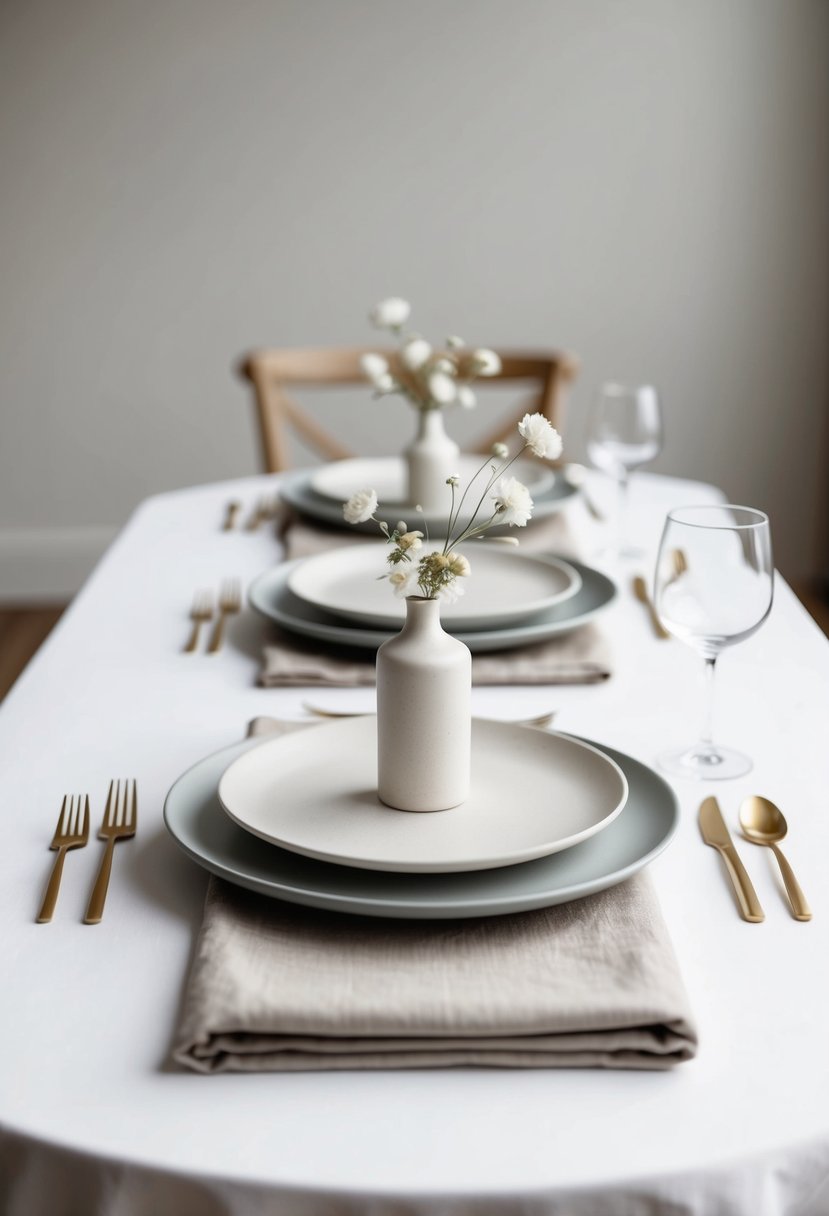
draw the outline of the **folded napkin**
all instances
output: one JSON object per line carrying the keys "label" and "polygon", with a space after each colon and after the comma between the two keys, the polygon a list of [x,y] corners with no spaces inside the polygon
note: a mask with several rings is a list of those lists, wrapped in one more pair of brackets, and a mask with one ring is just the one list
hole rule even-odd
{"label": "folded napkin", "polygon": [[402,1068],[471,1065],[514,1067],[588,1067],[664,1069],[695,1056],[697,1037],[684,988],[649,877],[642,872],[622,885],[581,900],[542,910],[470,921],[381,921],[287,905],[212,878],[173,1055],[177,1063],[200,1072]]}
{"label": "folded napkin", "polygon": [[[600,630],[591,623],[563,635],[513,650],[472,655],[472,683],[478,685],[538,685],[597,683],[612,675],[611,650]],[[375,681],[375,660],[361,651],[350,651],[301,640],[276,630],[265,649],[258,682],[264,687],[373,685]],[[313,555],[347,544],[377,543],[376,537],[316,525],[287,512],[280,522],[280,534],[288,560]],[[554,552],[566,556],[576,556],[576,544],[563,511],[521,529],[520,541],[522,553]]]}

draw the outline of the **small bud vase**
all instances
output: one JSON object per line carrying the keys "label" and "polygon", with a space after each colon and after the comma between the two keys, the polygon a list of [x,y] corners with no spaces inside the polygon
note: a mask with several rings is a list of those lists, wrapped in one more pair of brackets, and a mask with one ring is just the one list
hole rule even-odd
{"label": "small bud vase", "polygon": [[411,505],[420,505],[426,513],[446,512],[449,499],[446,482],[449,477],[458,472],[457,465],[460,448],[448,435],[445,430],[442,411],[437,407],[419,411],[418,431],[413,441],[404,451],[408,478],[406,502]]}
{"label": "small bud vase", "polygon": [[468,648],[441,628],[439,600],[413,596],[406,598],[407,617],[401,632],[381,645],[377,655],[378,792],[381,802],[400,811],[427,812],[451,809],[465,801],[469,792],[471,740],[471,656]]}

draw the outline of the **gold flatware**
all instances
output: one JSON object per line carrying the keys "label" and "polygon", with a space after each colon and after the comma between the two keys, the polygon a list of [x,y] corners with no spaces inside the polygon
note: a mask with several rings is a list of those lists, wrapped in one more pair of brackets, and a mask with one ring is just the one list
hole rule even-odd
{"label": "gold flatware", "polygon": [[725,864],[737,898],[741,916],[747,921],[755,923],[764,921],[764,914],[751,881],[737,853],[715,797],[708,797],[702,803],[699,809],[699,823],[703,839],[706,844],[718,850]]}
{"label": "gold flatware", "polygon": [[242,508],[242,503],[236,500],[232,500],[226,504],[225,518],[221,529],[225,531],[233,530],[236,526],[238,515]]}
{"label": "gold flatware", "polygon": [[674,578],[677,579],[687,572],[688,568],[687,557],[683,549],[678,548],[671,549],[671,560],[674,572]]}
{"label": "gold flatware", "polygon": [[279,500],[275,495],[270,497],[261,497],[258,501],[246,525],[246,530],[250,531],[254,531],[259,527],[260,523],[270,520],[276,517]]}
{"label": "gold flatware", "polygon": [[645,579],[640,575],[635,575],[632,581],[632,586],[635,596],[645,607],[648,612],[655,635],[661,639],[668,639],[670,635],[661,622],[649,593]]}
{"label": "gold flatware", "polygon": [[[336,719],[372,716],[374,711],[365,712],[328,710],[314,705],[308,702],[303,702],[302,707],[307,712],[320,717]],[[531,718],[505,720],[505,724],[539,728],[543,728],[550,725],[556,717],[557,710],[548,712]]]}
{"label": "gold flatware", "polygon": [[[37,917],[37,923],[47,923],[51,921],[56,904],[62,875],[65,853],[71,849],[85,846],[88,840],[89,824],[89,803],[88,796],[79,795],[76,800],[75,796],[64,796],[54,836],[50,845],[50,850],[57,850],[57,854],[47,886],[42,905]],[[83,819],[82,824],[80,818],[83,806]]]}
{"label": "gold flatware", "polygon": [[120,781],[110,781],[103,822],[98,833],[99,839],[106,840],[106,846],[84,919],[85,924],[97,924],[102,920],[111,869],[115,841],[134,837],[137,824],[137,788],[135,780],[124,780],[122,790]]}
{"label": "gold flatware", "polygon": [[769,800],[759,796],[750,796],[741,803],[739,818],[743,836],[752,843],[769,847],[777,859],[790,903],[794,919],[808,922],[812,917],[812,912],[789,864],[777,845],[787,835],[787,824],[784,816],[777,806]]}
{"label": "gold flatware", "polygon": [[241,609],[241,583],[237,578],[223,581],[221,586],[219,598],[219,614],[207,649],[207,653],[215,653],[219,651],[222,645],[225,623],[228,616],[237,614]]}
{"label": "gold flatware", "polygon": [[213,602],[211,593],[207,591],[197,591],[194,596],[193,604],[189,615],[193,625],[189,639],[184,648],[184,653],[193,653],[197,648],[202,624],[211,621],[213,614]]}

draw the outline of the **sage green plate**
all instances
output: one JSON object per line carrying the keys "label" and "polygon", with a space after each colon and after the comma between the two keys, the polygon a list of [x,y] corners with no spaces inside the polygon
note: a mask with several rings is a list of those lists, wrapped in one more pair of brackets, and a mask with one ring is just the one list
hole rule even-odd
{"label": "sage green plate", "polygon": [[[377,524],[369,521],[356,525],[347,524],[343,518],[342,503],[317,492],[312,485],[314,470],[302,470],[282,475],[279,486],[280,498],[301,515],[343,529],[360,531],[378,535]],[[579,488],[558,470],[547,485],[532,491],[534,521],[555,513],[580,494]],[[399,503],[381,501],[382,518],[400,518],[401,512],[410,526],[425,530],[434,538],[439,537],[446,524],[450,500],[447,496],[447,510],[440,513],[414,513],[412,507]],[[515,532],[504,527],[493,530],[494,534]]]}
{"label": "sage green plate", "polygon": [[321,862],[292,853],[259,839],[233,823],[221,808],[216,790],[226,768],[248,749],[266,741],[260,738],[233,745],[200,762],[181,776],[168,793],[163,810],[166,826],[181,849],[203,868],[231,882],[289,902],[360,915],[410,919],[450,919],[502,915],[575,900],[620,883],[647,865],[667,846],[678,824],[678,803],[669,785],[650,768],[621,752],[593,743],[620,766],[629,784],[629,797],[623,809],[608,827],[591,838],[552,856],[494,870],[446,874],[383,873]]}
{"label": "sage green plate", "polygon": [[[449,627],[448,631],[465,643],[473,653],[513,649],[569,632],[588,622],[611,605],[617,594],[617,586],[608,576],[568,557],[568,562],[581,577],[582,584],[576,594],[517,624],[473,631],[459,630]],[[292,572],[303,559],[293,562],[285,562],[263,572],[249,587],[248,598],[252,607],[288,632],[336,645],[374,651],[397,631],[365,627],[343,621],[294,595],[288,584]],[[544,561],[542,555],[533,555],[535,560]]]}

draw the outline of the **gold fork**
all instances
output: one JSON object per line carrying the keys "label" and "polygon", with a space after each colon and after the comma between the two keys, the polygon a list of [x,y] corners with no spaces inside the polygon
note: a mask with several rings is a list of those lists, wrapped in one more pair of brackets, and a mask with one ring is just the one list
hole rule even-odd
{"label": "gold fork", "polygon": [[[79,795],[76,802],[75,796],[64,796],[59,817],[50,849],[58,851],[47,886],[42,905],[37,917],[37,923],[46,923],[51,922],[57,900],[62,874],[65,855],[68,850],[86,845],[88,840],[89,824],[89,797]],[[83,824],[79,823],[83,803],[84,805]]]}
{"label": "gold fork", "polygon": [[230,579],[222,582],[219,599],[219,614],[207,649],[207,653],[215,653],[221,648],[226,617],[239,613],[241,606],[241,582],[237,579]]}
{"label": "gold fork", "polygon": [[84,920],[85,924],[97,924],[102,920],[111,869],[113,851],[116,840],[134,837],[137,824],[137,788],[135,780],[125,780],[121,791],[121,782],[112,780],[110,784],[103,821],[98,834],[99,839],[104,839],[107,843],[91,895]]}
{"label": "gold fork", "polygon": [[197,591],[194,596],[193,604],[189,615],[194,624],[188,641],[184,648],[184,653],[190,653],[195,652],[197,648],[202,624],[211,620],[213,615],[213,602],[211,593],[207,591]]}

